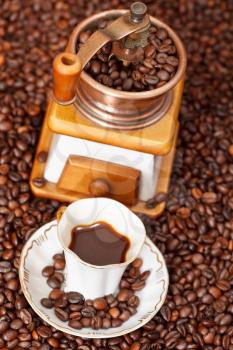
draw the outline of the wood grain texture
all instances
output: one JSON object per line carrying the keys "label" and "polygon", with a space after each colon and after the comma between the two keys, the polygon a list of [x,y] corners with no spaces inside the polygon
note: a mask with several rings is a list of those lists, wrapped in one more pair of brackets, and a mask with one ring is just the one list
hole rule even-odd
{"label": "wood grain texture", "polygon": [[117,200],[128,205],[133,205],[137,200],[138,190],[140,175],[140,171],[129,167],[113,163],[91,158],[81,156],[71,155],[68,159],[58,182],[58,188],[72,191],[77,193],[81,193],[89,195],[106,196]]}
{"label": "wood grain texture", "polygon": [[[53,134],[48,126],[48,119],[51,112],[50,108],[53,106],[53,101],[49,106],[46,115],[41,133],[36,155],[34,161],[33,167],[30,180],[30,186],[33,193],[37,196],[43,198],[55,199],[64,202],[72,202],[79,199],[90,197],[93,196],[64,189],[59,189],[57,185],[53,183],[49,182],[45,182],[44,187],[37,187],[33,182],[33,178],[43,178],[45,169],[46,163],[40,163],[38,160],[38,156],[40,152],[49,152],[50,147],[52,140]],[[179,124],[176,122],[174,129],[174,137],[172,141],[172,148],[170,152],[165,156],[163,158],[161,166],[159,173],[159,177],[157,185],[155,189],[155,193],[166,192],[168,191],[174,156],[175,154],[176,145],[179,127]],[[139,213],[143,213],[151,217],[156,217],[160,215],[163,211],[165,206],[164,202],[159,204],[153,208],[146,208],[145,202],[139,201],[134,205],[129,207],[132,211]]]}

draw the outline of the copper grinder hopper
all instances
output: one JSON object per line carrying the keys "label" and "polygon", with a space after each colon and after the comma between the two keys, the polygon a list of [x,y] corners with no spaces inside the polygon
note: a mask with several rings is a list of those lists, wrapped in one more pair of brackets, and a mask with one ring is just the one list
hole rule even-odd
{"label": "copper grinder hopper", "polygon": [[[82,115],[105,128],[111,128],[121,130],[130,130],[143,128],[152,124],[159,120],[165,115],[172,103],[172,90],[184,76],[186,65],[186,54],[182,43],[174,31],[168,26],[159,20],[148,15],[146,5],[140,2],[136,2],[131,5],[130,11],[122,10],[115,10],[103,12],[93,16],[80,23],[74,30],[71,36],[65,52],[56,57],[54,64],[54,94],[57,101],[65,104],[74,102],[77,109]],[[176,47],[179,59],[179,66],[177,71],[173,78],[163,86],[150,91],[142,92],[132,92],[120,91],[100,84],[85,72],[81,72],[89,60],[108,42],[113,42],[112,47],[112,53],[126,65],[132,62],[136,62],[142,60],[143,54],[143,48],[148,44],[147,40],[151,23],[165,29],[173,40]],[[109,19],[111,22],[105,29],[101,29],[95,32],[77,53],[77,40],[81,32],[91,28],[96,28],[98,23]]]}

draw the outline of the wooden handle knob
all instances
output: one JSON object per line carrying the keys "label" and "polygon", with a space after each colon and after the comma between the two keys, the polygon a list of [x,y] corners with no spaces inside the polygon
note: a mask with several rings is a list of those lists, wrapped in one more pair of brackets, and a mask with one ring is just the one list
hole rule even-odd
{"label": "wooden handle knob", "polygon": [[75,89],[78,78],[81,72],[82,68],[81,62],[78,56],[74,54],[65,52],[60,54],[55,57],[53,64],[54,89],[54,94],[56,99],[60,102],[68,102],[72,100],[75,96]]}
{"label": "wooden handle knob", "polygon": [[96,179],[92,181],[89,187],[89,190],[92,195],[96,197],[98,197],[105,196],[109,194],[111,189],[109,183],[104,179]]}

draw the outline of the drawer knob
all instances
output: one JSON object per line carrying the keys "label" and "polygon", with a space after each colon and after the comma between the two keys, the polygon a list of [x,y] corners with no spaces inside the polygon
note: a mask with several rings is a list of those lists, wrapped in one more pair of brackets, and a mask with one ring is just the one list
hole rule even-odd
{"label": "drawer knob", "polygon": [[94,180],[90,183],[89,190],[92,195],[96,197],[104,196],[110,193],[111,188],[110,187],[109,183],[104,179],[99,178]]}

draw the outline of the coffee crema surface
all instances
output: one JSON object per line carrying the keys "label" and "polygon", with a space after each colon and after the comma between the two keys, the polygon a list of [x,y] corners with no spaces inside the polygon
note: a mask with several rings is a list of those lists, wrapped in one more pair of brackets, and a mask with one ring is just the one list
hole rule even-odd
{"label": "coffee crema surface", "polygon": [[69,247],[78,257],[84,261],[93,265],[101,266],[121,263],[125,262],[127,252],[130,246],[130,242],[129,239],[118,232],[109,224],[103,221],[99,221],[90,225],[78,225],[73,228],[72,233],[72,238]]}

